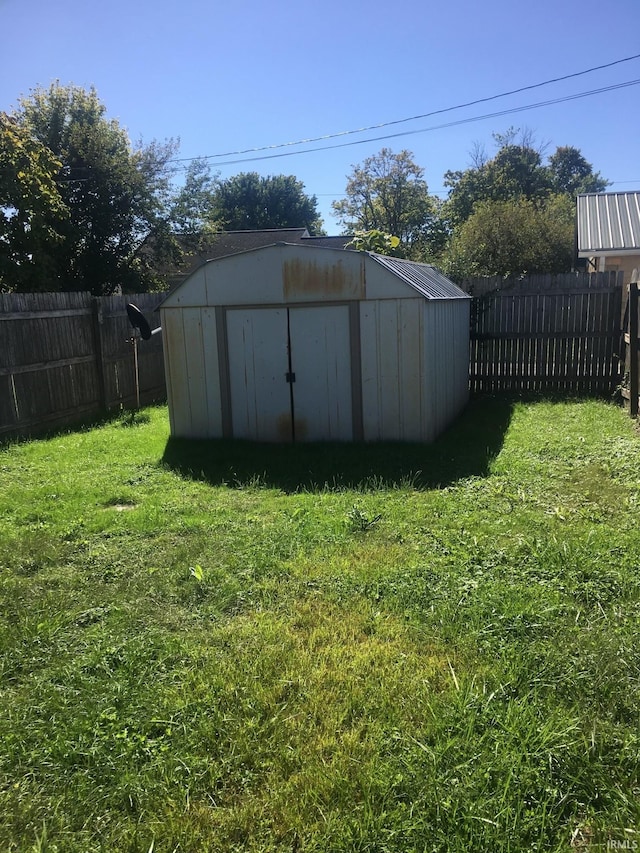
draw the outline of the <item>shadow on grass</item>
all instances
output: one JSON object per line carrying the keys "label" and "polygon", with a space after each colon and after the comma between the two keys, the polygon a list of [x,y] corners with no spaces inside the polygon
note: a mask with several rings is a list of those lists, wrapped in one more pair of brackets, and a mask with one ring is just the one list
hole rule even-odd
{"label": "shadow on grass", "polygon": [[165,402],[157,404],[148,404],[144,409],[130,408],[113,409],[102,413],[94,413],[70,419],[66,422],[49,426],[40,426],[24,427],[9,435],[0,436],[0,448],[15,444],[28,443],[34,441],[45,441],[66,435],[87,432],[108,424],[118,424],[124,427],[131,427],[143,425],[149,422],[150,418],[147,409],[154,405],[166,406]]}
{"label": "shadow on grass", "polygon": [[491,462],[500,451],[511,419],[513,400],[484,397],[471,402],[459,419],[433,444],[389,442],[365,444],[361,443],[267,444],[233,440],[216,440],[168,439],[162,462],[183,476],[212,484],[243,488],[251,485],[277,488],[285,492],[354,489],[381,489],[406,485],[419,490],[444,486],[466,477],[487,475]]}

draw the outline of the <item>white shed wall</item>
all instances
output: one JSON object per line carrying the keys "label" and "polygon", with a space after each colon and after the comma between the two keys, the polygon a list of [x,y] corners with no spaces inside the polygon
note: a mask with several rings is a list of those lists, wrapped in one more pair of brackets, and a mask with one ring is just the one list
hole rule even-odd
{"label": "white shed wall", "polygon": [[365,267],[366,298],[371,300],[384,299],[415,299],[415,290],[399,279],[388,270],[367,256]]}
{"label": "white shed wall", "polygon": [[163,308],[161,311],[165,367],[171,434],[177,437],[205,438],[222,436],[220,375],[215,310],[208,308]]}
{"label": "white shed wall", "polygon": [[424,427],[422,421],[423,375],[422,364],[423,312],[424,298],[410,299],[388,299],[362,302],[360,306],[360,319],[363,425],[364,439],[369,441],[384,440],[419,441],[423,436]]}
{"label": "white shed wall", "polygon": [[282,280],[282,247],[270,252],[249,252],[220,259],[213,263],[208,264],[203,267],[206,285],[206,304],[210,306],[223,305],[233,305],[280,304],[284,303]]}
{"label": "white shed wall", "polygon": [[426,428],[424,439],[429,441],[434,439],[463,409],[468,399],[469,343],[469,300],[444,301],[434,300],[425,304],[424,315],[423,361],[425,377],[423,407],[423,421]]}

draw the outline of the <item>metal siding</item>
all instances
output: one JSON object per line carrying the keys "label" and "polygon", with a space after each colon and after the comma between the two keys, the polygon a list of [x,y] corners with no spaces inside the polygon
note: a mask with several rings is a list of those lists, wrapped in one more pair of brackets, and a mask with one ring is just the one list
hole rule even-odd
{"label": "metal siding", "polygon": [[217,346],[217,353],[219,372],[222,436],[230,439],[233,435],[231,412],[231,398],[229,368],[229,350],[227,328],[227,309],[218,305],[214,310],[216,326]]}
{"label": "metal siding", "polygon": [[361,309],[361,343],[363,422],[365,440],[421,440],[424,434],[423,414],[424,382],[422,351],[422,306],[425,300],[385,300],[362,302]]}
{"label": "metal siding", "polygon": [[[212,306],[227,306],[269,304],[273,305],[323,301],[347,301],[364,297],[363,263],[361,254],[356,252],[307,246],[280,244],[208,261],[195,275],[203,274],[206,282],[206,293],[203,303]],[[178,288],[178,292],[190,289],[190,277]]]}
{"label": "metal siding", "polygon": [[437,304],[431,302],[428,307],[431,364],[430,369],[430,401],[432,405],[432,425],[434,437],[444,430],[461,411],[468,399],[468,365],[469,351],[468,302],[464,308],[451,302],[442,302]]}
{"label": "metal siding", "polygon": [[379,413],[380,409],[378,373],[378,362],[377,355],[379,347],[378,324],[378,313],[380,302],[376,301],[365,301],[360,304],[360,321],[362,388],[363,432],[365,441],[375,441],[381,438]]}
{"label": "metal siding", "polygon": [[452,306],[449,302],[446,307],[445,333],[446,337],[442,347],[441,360],[445,363],[443,373],[445,377],[446,387],[446,407],[441,429],[446,428],[456,414],[456,377],[455,370],[456,366],[457,346],[455,322],[455,312],[451,310]]}
{"label": "metal siding", "polygon": [[350,358],[349,306],[291,308],[289,319],[292,370],[296,374],[293,386],[295,433],[296,441],[336,440],[345,441],[353,439],[353,429]]}
{"label": "metal siding", "polygon": [[187,279],[165,298],[161,304],[163,308],[173,308],[198,307],[207,304],[206,299],[205,276],[204,267],[200,267],[199,269],[190,275]]}
{"label": "metal siding", "polygon": [[318,258],[318,251],[310,253],[305,250],[301,252],[291,252],[287,251],[283,259],[282,274],[284,301],[288,303],[327,301],[349,301],[364,298],[364,277],[360,258],[352,253],[342,251],[341,256],[330,258],[322,255]]}
{"label": "metal siding", "polygon": [[232,426],[233,437],[262,441],[288,441],[291,437],[291,413],[289,384],[285,381],[288,370],[287,341],[287,309],[251,309],[231,310],[227,311],[227,326]]}
{"label": "metal siding", "polygon": [[400,352],[400,381],[399,386],[401,419],[400,426],[400,437],[406,441],[419,441],[422,437],[422,423],[421,418],[423,386],[420,354],[421,350],[422,313],[421,309],[423,300],[403,300],[398,303]]}
{"label": "metal siding", "polygon": [[320,247],[312,245],[283,245],[279,247],[281,254],[281,273],[283,300],[289,305],[315,302],[347,302],[364,298],[365,293],[364,270],[364,257],[362,253],[341,249]]}
{"label": "metal siding", "polygon": [[222,420],[222,407],[216,318],[215,309],[205,307],[202,311],[202,337],[204,364],[207,422],[206,437],[222,437],[223,433]]}
{"label": "metal siding", "polygon": [[634,252],[640,250],[640,192],[629,192],[625,193],[606,193],[578,195],[577,203],[578,254],[584,258],[605,253],[616,254]]}
{"label": "metal siding", "polygon": [[162,311],[163,343],[165,352],[168,395],[171,429],[171,434],[176,437],[191,437],[190,402],[182,310],[169,308]]}
{"label": "metal siding", "polygon": [[423,382],[424,392],[422,420],[425,440],[430,441],[436,437],[438,424],[438,414],[443,403],[439,398],[441,387],[437,370],[438,362],[438,322],[439,316],[436,304],[425,302],[423,309]]}
{"label": "metal siding", "polygon": [[368,256],[364,256],[365,266],[366,298],[368,300],[415,298],[415,291],[388,269],[381,265],[376,263]]}
{"label": "metal siding", "polygon": [[396,300],[385,300],[380,303],[378,319],[377,351],[379,394],[380,409],[378,414],[380,421],[381,439],[386,440],[395,440],[400,438],[400,390],[399,386],[400,370],[400,345],[398,323],[398,312]]}
{"label": "metal siding", "polygon": [[364,439],[363,420],[362,387],[361,339],[360,318],[360,302],[354,301],[349,304],[350,367],[353,422],[353,439],[360,442]]}
{"label": "metal siding", "polygon": [[206,303],[209,306],[232,305],[282,304],[284,300],[282,285],[282,247],[268,247],[268,248],[244,253],[210,261],[203,267],[206,280]]}
{"label": "metal siding", "polygon": [[447,398],[448,378],[446,374],[448,367],[446,350],[444,344],[446,337],[446,306],[442,304],[430,306],[434,316],[432,361],[430,367],[433,379],[433,401],[432,418],[434,435],[438,435],[441,431],[446,420],[447,408]]}
{"label": "metal siding", "polygon": [[426,298],[431,299],[470,299],[469,295],[462,290],[433,266],[412,261],[368,253],[368,256],[372,261],[390,271],[394,276],[408,284],[412,288]]}
{"label": "metal siding", "polygon": [[182,312],[187,380],[189,395],[190,437],[201,438],[208,436],[208,418],[203,345],[201,308],[185,308]]}

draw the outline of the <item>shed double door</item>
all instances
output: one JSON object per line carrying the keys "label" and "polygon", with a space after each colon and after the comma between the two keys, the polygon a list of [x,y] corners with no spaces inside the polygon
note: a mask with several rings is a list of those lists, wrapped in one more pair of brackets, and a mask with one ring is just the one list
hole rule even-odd
{"label": "shed double door", "polygon": [[232,433],[234,437],[262,441],[286,441],[352,440],[353,435],[349,309],[347,305],[331,306],[283,308],[229,309],[226,315]]}

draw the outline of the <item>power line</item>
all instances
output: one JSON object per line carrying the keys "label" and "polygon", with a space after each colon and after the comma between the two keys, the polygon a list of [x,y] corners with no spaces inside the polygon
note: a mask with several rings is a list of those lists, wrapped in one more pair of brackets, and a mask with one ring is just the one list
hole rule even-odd
{"label": "power line", "polygon": [[[234,165],[316,152],[365,144],[370,142],[385,141],[389,139],[430,132],[438,130],[527,111],[543,107],[580,99],[640,84],[640,78],[621,83],[535,103],[470,117],[425,128],[402,131],[396,133],[324,146],[318,146],[297,151],[292,151],[226,161],[216,165]],[[170,163],[184,163],[188,161],[207,159],[223,155],[209,155],[209,157],[193,157],[166,161]],[[63,183],[83,183],[91,180],[91,178],[67,178],[59,181]],[[174,174],[187,170],[187,166],[177,166],[172,170]],[[636,183],[636,181],[619,181],[611,183]],[[635,57],[630,57],[626,60],[619,60],[618,62],[626,61]],[[459,107],[451,107],[448,111]]]}
{"label": "power line", "polygon": [[604,64],[525,86],[516,89],[449,107],[414,116],[380,123],[360,128],[332,133],[300,140],[227,152],[218,154],[205,155],[201,157],[177,158],[169,162],[185,162],[200,159],[214,159],[283,148],[323,141],[334,138],[366,132],[386,127],[423,119],[488,102],[512,95],[539,88],[608,68],[640,58],[640,53]]}
{"label": "power line", "polygon": [[[219,166],[234,165],[293,156],[321,151],[348,147],[412,135],[420,134],[476,122],[491,118],[496,118],[579,99],[640,84],[640,79],[636,79],[617,84],[544,101],[462,119],[425,128],[410,130],[352,141],[322,146],[318,146],[297,151],[292,151],[224,161],[215,165]],[[200,157],[184,158],[182,161],[204,159]],[[209,155],[213,157],[222,155]]]}

